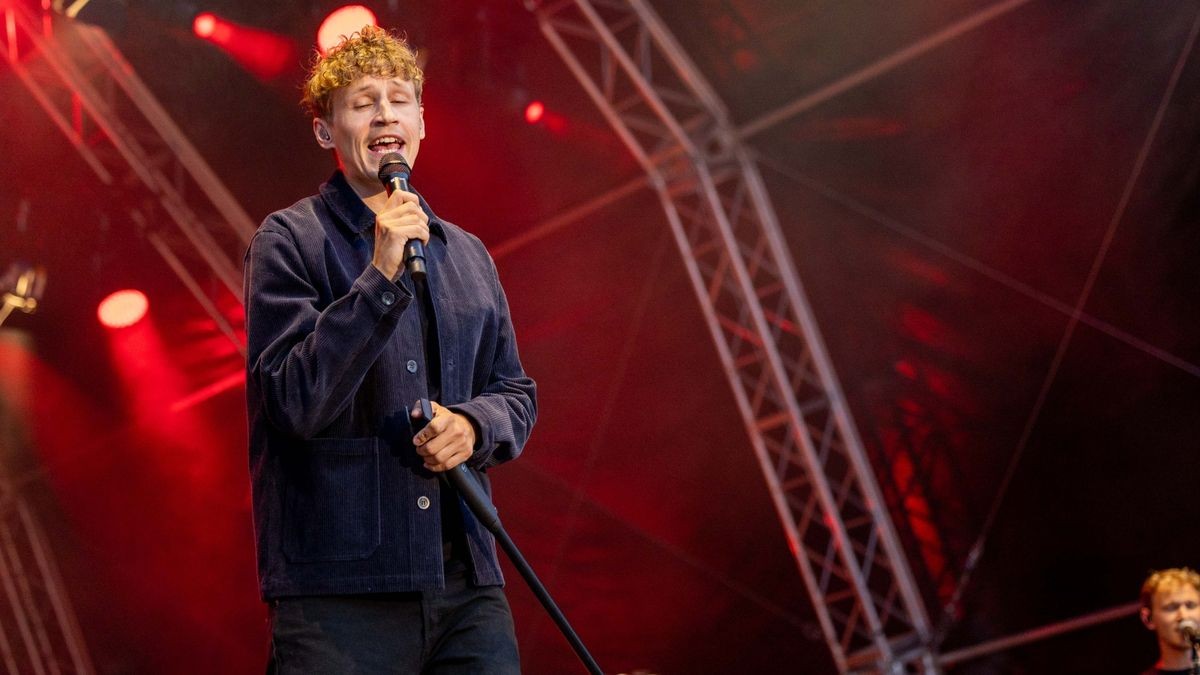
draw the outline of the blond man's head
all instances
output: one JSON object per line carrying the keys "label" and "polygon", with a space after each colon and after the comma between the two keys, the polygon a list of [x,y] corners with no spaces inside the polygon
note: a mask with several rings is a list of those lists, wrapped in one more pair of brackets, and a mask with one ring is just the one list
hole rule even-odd
{"label": "blond man's head", "polygon": [[1190,655],[1190,639],[1184,635],[1183,629],[1187,622],[1200,626],[1200,574],[1188,567],[1167,569],[1154,572],[1143,583],[1140,596],[1141,608],[1139,614],[1144,625],[1156,634],[1160,651],[1160,668],[1174,669],[1186,666]]}
{"label": "blond man's head", "polygon": [[364,26],[361,30],[349,36],[323,56],[318,56],[314,61],[305,84],[302,102],[314,117],[326,118],[330,115],[333,93],[366,76],[389,78],[398,77],[412,82],[418,101],[421,95],[424,76],[417,62],[416,55],[405,40],[384,29],[373,26]]}
{"label": "blond man's head", "polygon": [[1156,571],[1149,575],[1143,584],[1140,595],[1140,603],[1143,608],[1152,608],[1155,595],[1161,591],[1170,591],[1181,587],[1190,586],[1200,593],[1200,573],[1186,567],[1172,568]]}

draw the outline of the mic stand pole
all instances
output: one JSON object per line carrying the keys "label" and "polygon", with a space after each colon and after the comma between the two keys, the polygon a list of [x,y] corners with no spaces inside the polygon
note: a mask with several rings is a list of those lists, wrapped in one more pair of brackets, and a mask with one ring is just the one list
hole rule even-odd
{"label": "mic stand pole", "polygon": [[[602,671],[581,640],[502,525],[496,508],[465,462],[440,475],[459,492],[477,519],[491,532],[541,604],[551,617],[591,675],[604,675]],[[432,406],[428,398],[420,398],[419,405],[425,424],[434,418]],[[420,294],[429,293],[424,281],[416,281],[413,288],[418,292],[417,302],[424,302]]]}
{"label": "mic stand pole", "polygon": [[476,517],[494,536],[536,597],[551,617],[591,675],[604,675],[602,671],[566,618],[500,522],[496,508],[465,464],[461,464],[454,469],[443,474],[464,499]]}
{"label": "mic stand pole", "polygon": [[1200,675],[1200,649],[1198,649],[1198,641],[1194,638],[1189,639],[1191,650],[1192,661],[1190,671],[1191,675]]}
{"label": "mic stand pole", "polygon": [[[477,519],[492,533],[539,601],[551,617],[591,675],[604,675],[602,671],[570,624],[502,525],[496,508],[466,464],[461,464],[441,475],[459,492]],[[427,399],[420,399],[420,408],[425,419],[432,419],[432,406]]]}

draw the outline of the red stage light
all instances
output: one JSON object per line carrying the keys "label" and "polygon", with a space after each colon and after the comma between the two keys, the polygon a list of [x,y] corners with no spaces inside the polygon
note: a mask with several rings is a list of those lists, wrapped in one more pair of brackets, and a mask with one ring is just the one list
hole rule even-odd
{"label": "red stage light", "polygon": [[193,23],[193,30],[196,35],[217,45],[247,70],[261,79],[268,80],[281,75],[294,61],[295,45],[290,39],[264,30],[235,23],[210,12],[205,12],[196,16]]}
{"label": "red stage light", "polygon": [[148,299],[142,292],[135,290],[121,290],[111,294],[102,301],[98,308],[98,318],[104,326],[114,329],[128,327],[138,322],[146,315],[148,308]]}
{"label": "red stage light", "polygon": [[366,25],[377,26],[376,17],[371,10],[362,5],[347,5],[331,12],[321,24],[317,34],[317,42],[319,50],[322,54],[326,53],[340,42],[344,36],[348,36],[360,30]]}
{"label": "red stage light", "polygon": [[543,118],[545,111],[545,107],[543,103],[535,100],[527,105],[525,112],[525,118],[528,123],[535,124]]}
{"label": "red stage light", "polygon": [[212,13],[206,12],[196,16],[193,23],[193,31],[198,37],[206,39],[212,37],[215,31],[217,23],[216,17]]}

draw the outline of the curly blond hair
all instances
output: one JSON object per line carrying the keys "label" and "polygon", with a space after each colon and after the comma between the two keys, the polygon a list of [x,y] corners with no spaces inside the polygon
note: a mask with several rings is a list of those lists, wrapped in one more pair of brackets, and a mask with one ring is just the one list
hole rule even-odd
{"label": "curly blond hair", "polygon": [[1153,572],[1145,581],[1141,590],[1140,599],[1143,608],[1152,608],[1154,595],[1160,590],[1172,589],[1189,585],[1200,592],[1200,574],[1186,566],[1181,568],[1171,568]]}
{"label": "curly blond hair", "polygon": [[303,89],[302,103],[314,117],[328,118],[333,93],[366,75],[389,78],[398,76],[413,83],[416,97],[420,101],[424,77],[416,59],[416,55],[405,39],[381,28],[369,25],[345,38],[325,55],[316,54]]}

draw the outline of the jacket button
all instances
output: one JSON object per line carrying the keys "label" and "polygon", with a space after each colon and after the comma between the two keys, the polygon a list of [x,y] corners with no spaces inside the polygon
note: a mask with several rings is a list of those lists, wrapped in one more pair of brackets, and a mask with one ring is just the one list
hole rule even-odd
{"label": "jacket button", "polygon": [[417,505],[419,509],[424,510],[428,509],[431,503],[428,497],[424,496],[420,496],[417,500]]}
{"label": "jacket button", "polygon": [[416,373],[418,369],[418,365],[416,361],[411,359],[407,361],[406,366],[407,371],[411,373]]}
{"label": "jacket button", "polygon": [[395,296],[393,292],[389,291],[382,292],[381,299],[382,303],[386,306],[390,306],[394,304],[395,300]]}

